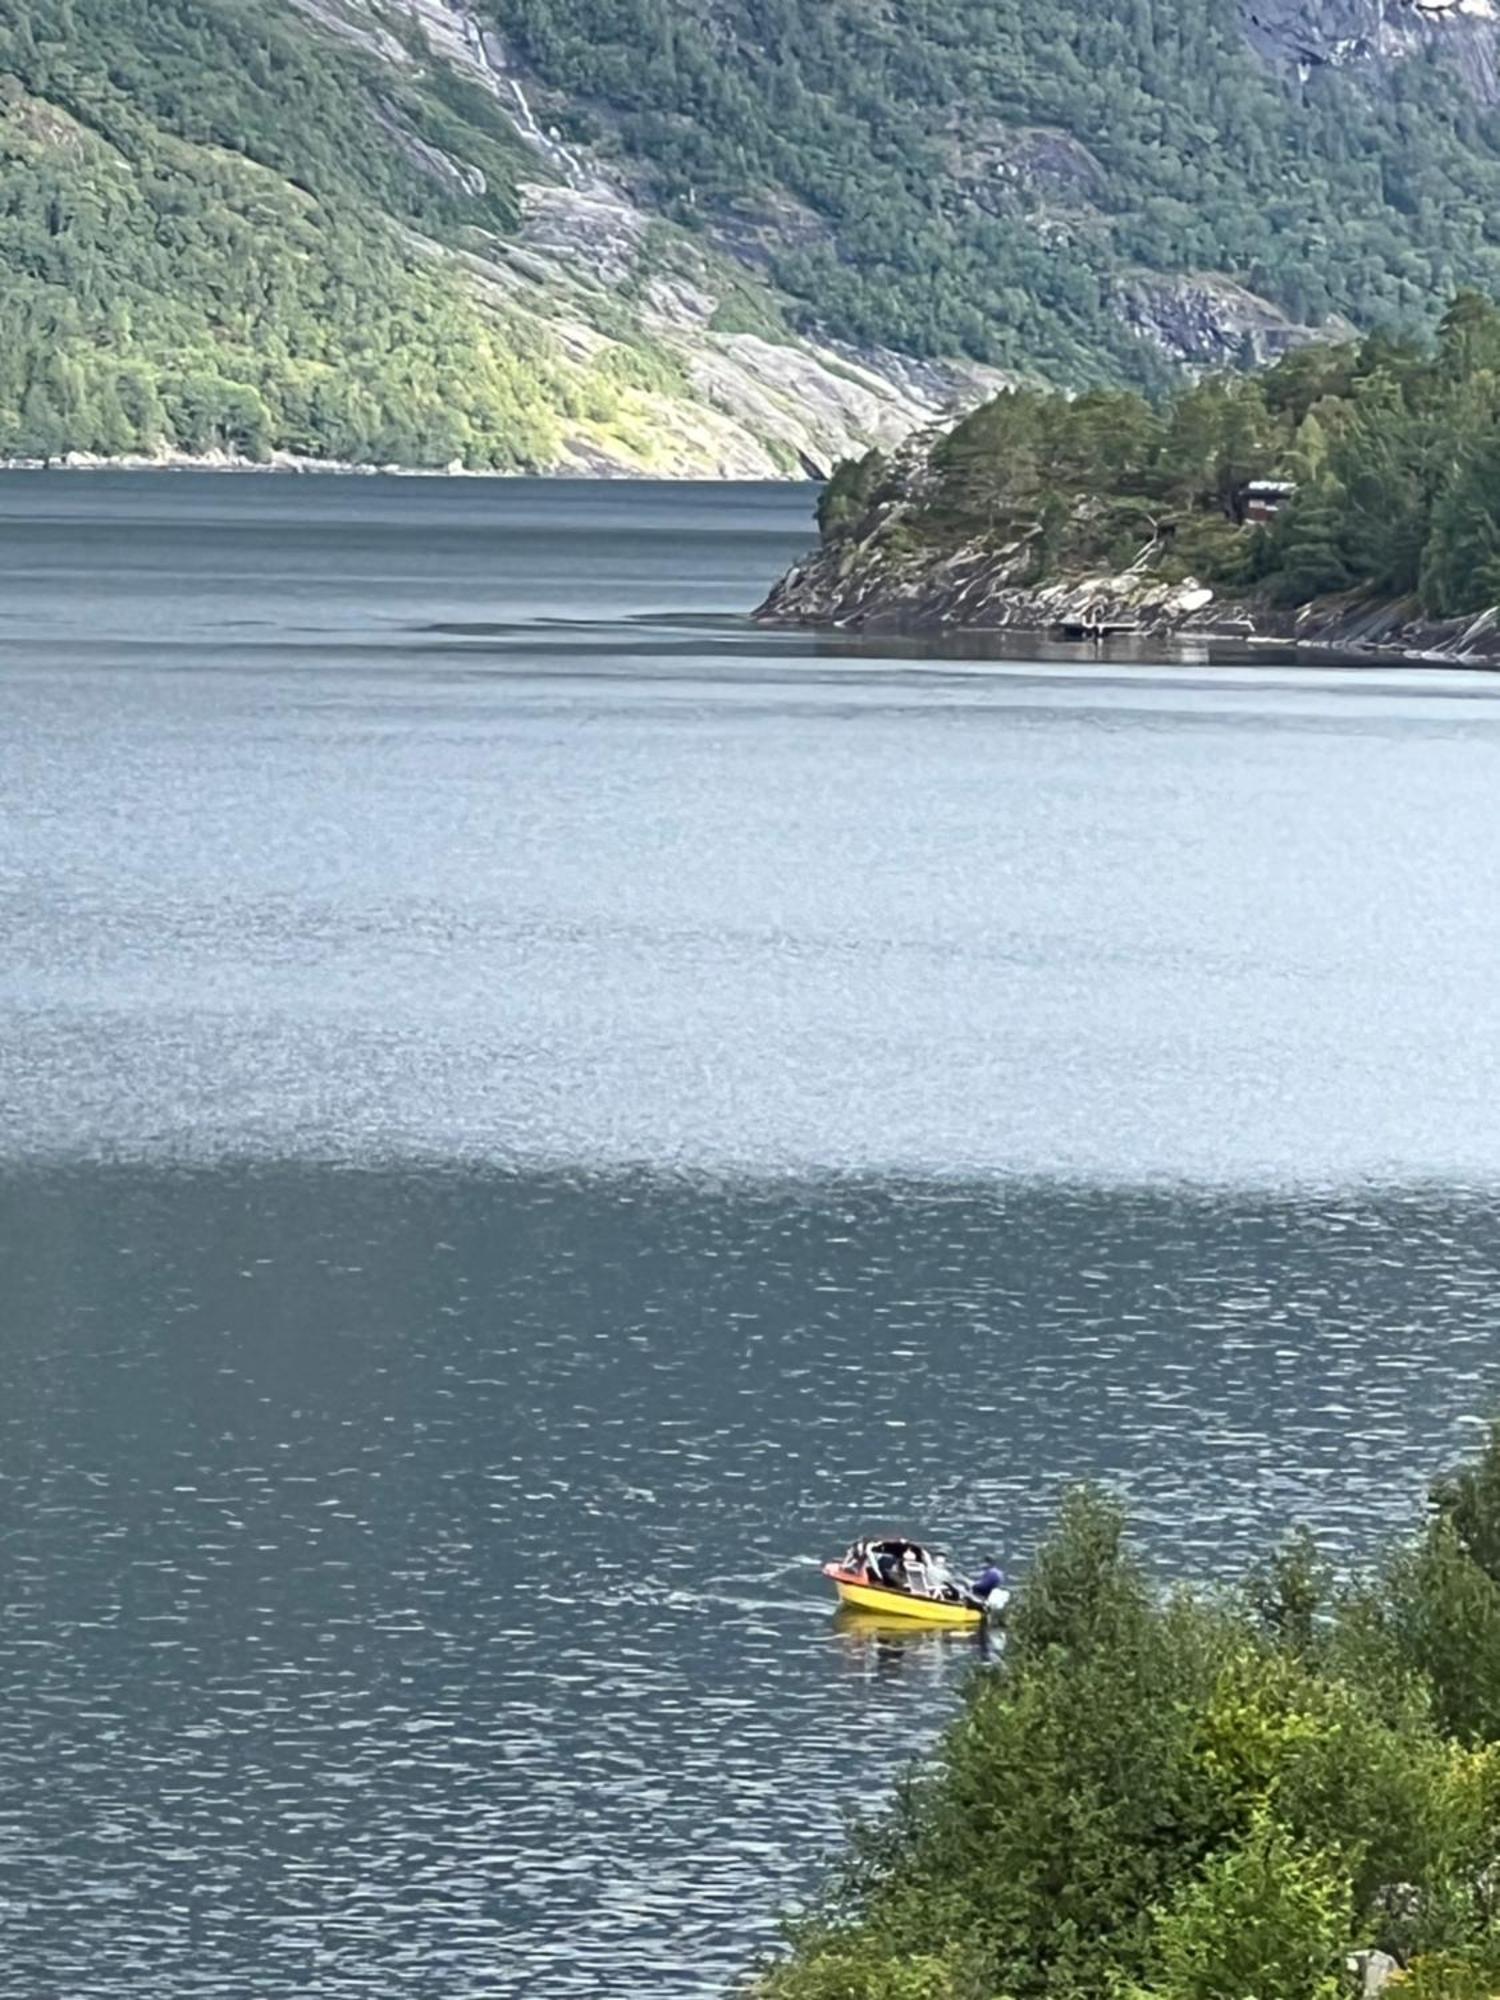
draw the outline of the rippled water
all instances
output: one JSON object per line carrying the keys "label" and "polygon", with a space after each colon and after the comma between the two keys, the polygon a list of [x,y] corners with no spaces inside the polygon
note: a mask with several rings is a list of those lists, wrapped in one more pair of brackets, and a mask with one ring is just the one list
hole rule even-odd
{"label": "rippled water", "polygon": [[885,659],[749,629],[733,616],[808,536],[804,494],[426,483],[1,479],[0,912],[10,1085],[0,1106],[0,1140],[12,1153],[314,1154],[712,1163],[768,1171],[868,1168],[1244,1180],[1489,1174],[1496,1162],[1500,857],[1500,683],[1479,675]]}
{"label": "rippled water", "polygon": [[840,1812],[929,1736],[971,1647],[839,1628],[809,1567],[862,1523],[912,1523],[970,1552],[1021,1555],[1066,1477],[1107,1474],[1125,1488],[1155,1545],[1194,1571],[1235,1565],[1271,1524],[1310,1515],[1347,1549],[1396,1522],[1495,1381],[1493,1310],[1500,1227],[1490,1203],[1424,1196],[1274,1200],[1019,1186],[990,1192],[878,1184],[715,1189],[642,1180],[281,1168],[252,1171],[54,1170],[11,1184],[0,1442],[7,1603],[0,1629],[0,1927],[15,1993],[697,1993],[727,1985],[836,1834]]}
{"label": "rippled water", "polygon": [[1296,1517],[1351,1555],[1397,1527],[1496,1390],[1494,689],[1487,679],[1268,667],[936,659],[753,633],[734,616],[806,533],[801,494],[56,477],[0,480],[0,1577],[0,1955],[18,1997],[723,1994],[814,1877],[847,1802],[875,1796],[946,1715],[972,1645],[839,1625],[811,1565],[862,1527],[898,1526],[1020,1563],[1067,1478],[1110,1478],[1164,1564],[1222,1574]]}

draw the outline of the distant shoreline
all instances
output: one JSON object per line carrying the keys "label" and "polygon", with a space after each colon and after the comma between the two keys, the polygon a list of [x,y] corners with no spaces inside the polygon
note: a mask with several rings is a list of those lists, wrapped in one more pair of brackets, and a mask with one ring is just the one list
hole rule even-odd
{"label": "distant shoreline", "polygon": [[1257,651],[1290,650],[1315,661],[1435,667],[1494,674],[1500,670],[1500,635],[1492,636],[1493,651],[1459,650],[1471,621],[1464,621],[1451,646],[1398,636],[1404,627],[1388,606],[1390,638],[1371,637],[1365,619],[1342,624],[1334,617],[1311,636],[1289,629],[1246,630],[1214,622],[1163,624],[1091,638],[1063,634],[1053,619],[1016,617],[1002,624],[954,624],[920,616],[858,620],[789,615],[760,608],[753,616],[762,625],[831,636],[965,641],[972,645],[1006,638],[1047,640],[1069,649],[1069,657],[1130,666],[1142,645],[1159,649],[1164,658],[1151,664],[1170,664],[1173,649],[1223,647],[1251,659]]}
{"label": "distant shoreline", "polygon": [[277,451],[263,461],[221,452],[202,454],[179,453],[104,455],[72,452],[50,459],[18,457],[0,458],[0,472],[202,472],[269,475],[304,475],[338,477],[416,477],[504,479],[551,475],[518,473],[491,468],[475,469],[460,466],[424,467],[315,458]]}
{"label": "distant shoreline", "polygon": [[727,479],[712,473],[694,474],[636,471],[619,467],[569,465],[527,470],[468,467],[455,462],[446,466],[422,466],[323,459],[276,451],[263,461],[219,452],[200,455],[177,453],[108,456],[71,452],[56,458],[0,458],[0,472],[67,473],[92,472],[204,472],[223,474],[504,481],[527,479],[586,482],[603,485],[656,483],[686,486],[752,484],[787,486],[818,483],[804,478]]}

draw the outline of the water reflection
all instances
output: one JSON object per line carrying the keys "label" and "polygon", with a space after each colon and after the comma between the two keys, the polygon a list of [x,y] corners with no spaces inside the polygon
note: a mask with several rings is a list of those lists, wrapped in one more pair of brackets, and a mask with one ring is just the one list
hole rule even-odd
{"label": "water reflection", "polygon": [[945,1686],[957,1665],[990,1663],[999,1658],[1004,1644],[1002,1628],[986,1624],[971,1630],[926,1626],[916,1621],[841,1607],[831,1617],[831,1629],[842,1669],[864,1680],[926,1680],[936,1686]]}

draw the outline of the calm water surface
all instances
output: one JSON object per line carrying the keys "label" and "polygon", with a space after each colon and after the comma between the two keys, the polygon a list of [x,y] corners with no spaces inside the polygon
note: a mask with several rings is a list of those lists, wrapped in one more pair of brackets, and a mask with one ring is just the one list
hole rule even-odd
{"label": "calm water surface", "polygon": [[1245,665],[949,659],[755,632],[739,615],[807,536],[805,493],[60,476],[0,484],[0,1951],[18,1996],[455,1996],[724,1994],[815,1875],[853,1790],[872,1797],[939,1726],[974,1653],[938,1635],[907,1642],[835,1623],[808,1566],[864,1525],[904,1526],[1022,1562],[1064,1479],[1100,1474],[1122,1488],[1163,1564],[1222,1573],[1295,1517],[1352,1555],[1391,1530],[1497,1388],[1500,687],[1483,677]]}

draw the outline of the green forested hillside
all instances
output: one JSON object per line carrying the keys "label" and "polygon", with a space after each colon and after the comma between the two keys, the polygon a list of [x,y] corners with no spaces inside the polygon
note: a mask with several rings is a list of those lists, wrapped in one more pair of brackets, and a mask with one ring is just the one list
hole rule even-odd
{"label": "green forested hillside", "polygon": [[[823,397],[810,427],[792,395],[737,364],[707,328],[650,317],[647,287],[653,273],[687,277],[759,327],[782,327],[776,299],[679,233],[625,210],[629,269],[606,281],[588,251],[536,253],[519,242],[523,185],[558,190],[545,150],[523,142],[493,79],[440,58],[411,8],[378,0],[317,0],[317,19],[287,0],[0,0],[0,457],[174,451],[500,469],[594,466],[665,472],[796,472],[807,440],[822,463],[861,432],[861,408],[844,383],[801,352],[788,361]],[[922,409],[877,382],[863,409],[880,422],[915,422]],[[706,350],[714,371],[706,388],[690,379],[690,362]]]}
{"label": "green forested hillside", "polygon": [[[396,224],[452,239],[467,227],[504,228],[513,218],[518,145],[496,106],[439,71],[408,88],[384,66],[309,35],[297,18],[251,0],[0,0],[0,452],[46,454],[69,448],[113,453],[166,440],[191,451],[220,446],[257,456],[272,444],[323,456],[513,465],[546,455],[552,395],[545,361],[434,265],[409,252]],[[380,137],[369,108],[379,97],[393,119],[484,164],[483,194],[444,183]]]}
{"label": "green forested hillside", "polygon": [[959,350],[1070,381],[1152,378],[1152,355],[1121,326],[1112,288],[1131,269],[1228,272],[1304,321],[1339,312],[1366,326],[1424,316],[1460,282],[1500,283],[1500,120],[1466,88],[1441,48],[1379,70],[1276,74],[1251,51],[1230,0],[631,0],[487,0],[538,70],[576,99],[575,130],[618,135],[681,214],[774,214],[778,192],[805,209],[765,235],[769,268],[811,318],[831,320],[845,332],[925,353]]}
{"label": "green forested hillside", "polygon": [[[751,331],[784,340],[787,312],[804,330],[924,356],[962,355],[1061,383],[1166,386],[1168,361],[1121,313],[1121,291],[1143,274],[1226,273],[1302,322],[1342,313],[1359,325],[1430,321],[1462,281],[1500,287],[1500,122],[1458,78],[1438,39],[1409,60],[1306,77],[1270,70],[1250,48],[1229,0],[693,0],[421,0],[429,16],[473,46],[482,28],[587,166],[625,174],[634,192],[637,269],[602,284],[590,247],[549,249],[542,292],[572,255],[588,308],[554,337],[545,315],[518,309],[513,246],[528,184],[556,179],[557,160],[518,135],[508,83],[436,59],[411,0],[0,0],[0,455],[171,448],[505,467],[557,463],[568,437],[649,467],[665,423],[724,418],[724,338]],[[694,347],[663,349],[649,323],[650,259],[665,244],[689,316],[698,276],[680,258],[739,259]],[[806,460],[792,422],[754,445],[787,470]],[[771,365],[771,401],[805,396],[805,376]],[[766,408],[766,364],[755,356],[744,407]]]}

